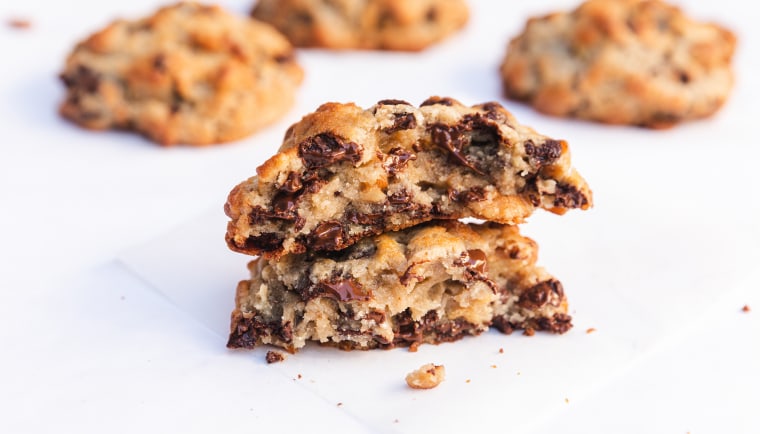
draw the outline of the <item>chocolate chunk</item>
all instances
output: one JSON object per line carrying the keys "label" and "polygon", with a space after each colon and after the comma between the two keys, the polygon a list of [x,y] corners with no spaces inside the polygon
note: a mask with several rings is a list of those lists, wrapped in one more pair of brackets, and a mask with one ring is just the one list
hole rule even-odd
{"label": "chocolate chunk", "polygon": [[544,143],[538,146],[536,145],[529,139],[525,144],[525,149],[526,155],[528,155],[532,164],[540,167],[543,165],[552,163],[558,159],[561,156],[564,142],[559,140],[547,139]]}
{"label": "chocolate chunk", "polygon": [[450,126],[443,124],[436,124],[430,127],[432,143],[436,146],[447,151],[449,156],[449,160],[467,167],[481,175],[486,175],[471,162],[467,158],[463,153],[463,149],[467,142],[461,130],[458,126]]}
{"label": "chocolate chunk", "polygon": [[487,269],[487,259],[486,255],[482,250],[478,249],[467,250],[468,256],[468,260],[464,265],[478,273],[482,274],[486,273]]}
{"label": "chocolate chunk", "polygon": [[376,105],[407,105],[411,106],[411,104],[406,101],[397,99],[386,99],[378,101]]}
{"label": "chocolate chunk", "polygon": [[329,282],[322,282],[318,285],[322,287],[324,294],[343,302],[355,300],[364,301],[371,299],[372,295],[370,291],[364,289],[358,282],[350,278]]}
{"label": "chocolate chunk", "polygon": [[371,311],[366,314],[366,318],[373,321],[377,324],[381,324],[386,321],[385,320],[386,316],[384,312],[374,310],[376,311]]}
{"label": "chocolate chunk", "polygon": [[300,143],[298,154],[305,166],[309,169],[315,169],[327,167],[333,164],[345,161],[349,161],[355,164],[362,159],[362,147],[356,143],[350,142],[346,142],[342,139],[329,133],[322,133],[307,139]]}
{"label": "chocolate chunk", "polygon": [[562,334],[568,331],[572,328],[572,316],[562,313],[557,313],[551,318],[542,317],[537,320],[537,326],[539,330],[547,331],[553,333]]}
{"label": "chocolate chunk", "polygon": [[503,333],[508,335],[512,334],[515,328],[513,324],[504,316],[498,316],[493,318],[492,323],[493,326]]}
{"label": "chocolate chunk", "polygon": [[555,207],[570,208],[582,208],[588,206],[588,197],[574,186],[566,184],[557,184],[556,187],[554,205]]}
{"label": "chocolate chunk", "polygon": [[290,193],[283,191],[277,193],[272,200],[273,212],[274,210],[272,217],[287,220],[294,220],[297,216],[296,209],[299,196],[298,194]]}
{"label": "chocolate chunk", "polygon": [[410,204],[412,198],[410,194],[405,190],[401,190],[388,195],[388,201],[390,205],[394,206],[394,208],[407,208],[404,206]]}
{"label": "chocolate chunk", "polygon": [[403,170],[405,167],[408,161],[416,160],[416,155],[399,147],[391,149],[388,154],[383,163],[383,167],[389,174],[394,175]]}
{"label": "chocolate chunk", "polygon": [[321,223],[313,230],[309,236],[309,246],[317,250],[336,250],[342,248],[346,243],[348,238],[341,223],[337,221],[326,221]]}
{"label": "chocolate chunk", "polygon": [[434,96],[425,100],[419,107],[423,107],[433,105],[438,105],[451,106],[458,102],[448,97],[440,97]]}
{"label": "chocolate chunk", "polygon": [[295,193],[299,191],[303,188],[303,183],[298,173],[294,172],[290,172],[287,177],[285,182],[278,188],[285,192],[291,193]]}
{"label": "chocolate chunk", "polygon": [[275,233],[264,233],[258,236],[249,236],[245,241],[243,246],[237,246],[245,250],[258,250],[264,252],[271,252],[281,249],[284,238],[282,235]]}
{"label": "chocolate chunk", "polygon": [[519,306],[529,309],[536,309],[548,303],[556,307],[561,304],[564,294],[562,284],[556,280],[552,279],[547,281],[541,282],[526,290],[521,294],[518,301]]}
{"label": "chocolate chunk", "polygon": [[254,348],[258,340],[262,336],[272,336],[277,338],[286,343],[291,343],[293,337],[291,321],[285,323],[275,322],[271,322],[267,323],[262,321],[257,317],[251,318],[239,318],[230,334],[227,346],[229,348]]}
{"label": "chocolate chunk", "polygon": [[486,194],[485,190],[481,187],[474,187],[462,193],[461,193],[454,189],[450,189],[446,192],[449,199],[455,202],[459,202],[465,204],[473,202],[480,202],[486,200]]}
{"label": "chocolate chunk", "polygon": [[403,130],[412,129],[416,128],[417,124],[416,119],[413,113],[394,113],[394,124],[390,127],[383,129],[386,133],[390,134],[397,131]]}
{"label": "chocolate chunk", "polygon": [[267,352],[266,357],[266,362],[269,364],[285,361],[285,356],[281,353],[274,351],[269,351]]}
{"label": "chocolate chunk", "polygon": [[357,225],[368,226],[371,228],[382,228],[384,225],[384,213],[361,213],[355,210],[348,210],[345,215],[345,219],[351,223]]}

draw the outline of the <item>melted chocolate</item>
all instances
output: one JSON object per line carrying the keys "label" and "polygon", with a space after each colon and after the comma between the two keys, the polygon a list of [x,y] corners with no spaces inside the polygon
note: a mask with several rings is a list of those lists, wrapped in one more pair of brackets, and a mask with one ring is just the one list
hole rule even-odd
{"label": "melted chocolate", "polygon": [[547,139],[544,143],[539,146],[537,146],[530,140],[525,143],[525,151],[535,165],[539,166],[552,163],[558,159],[561,155],[563,146],[561,141],[551,139]]}
{"label": "melted chocolate", "polygon": [[354,300],[365,301],[370,300],[372,296],[371,292],[364,289],[359,283],[352,279],[344,279],[331,282],[323,282],[319,284],[323,288],[325,295],[335,298],[340,301],[350,301]]}
{"label": "melted chocolate", "polygon": [[378,101],[376,105],[407,105],[411,106],[411,104],[406,101],[397,99],[386,99]]}
{"label": "melted chocolate", "polygon": [[463,151],[466,144],[466,139],[463,133],[463,129],[458,126],[450,126],[442,124],[436,124],[430,127],[432,143],[436,146],[448,152],[449,160],[469,168],[480,175],[485,175],[482,171],[475,166],[471,161],[469,161]]}
{"label": "melted chocolate", "polygon": [[388,157],[384,160],[383,167],[389,174],[394,175],[403,170],[408,161],[416,160],[416,155],[399,147],[391,149],[388,154]]}
{"label": "melted chocolate", "polygon": [[404,130],[413,129],[417,127],[416,119],[412,113],[394,113],[394,124],[390,127],[383,129],[386,133],[390,134],[397,131]]}
{"label": "melted chocolate", "polygon": [[309,236],[310,246],[317,250],[335,250],[341,247],[345,244],[347,238],[341,223],[336,221],[325,221],[318,225]]}
{"label": "melted chocolate", "polygon": [[354,163],[354,164],[361,160],[362,154],[362,147],[355,143],[346,141],[330,133],[322,133],[307,139],[300,143],[298,153],[304,164],[309,169],[315,169],[327,167],[336,163],[347,161]]}
{"label": "melted chocolate", "polygon": [[469,259],[464,264],[469,268],[475,271],[480,274],[483,274],[487,272],[487,256],[482,250],[478,249],[473,249],[467,251]]}

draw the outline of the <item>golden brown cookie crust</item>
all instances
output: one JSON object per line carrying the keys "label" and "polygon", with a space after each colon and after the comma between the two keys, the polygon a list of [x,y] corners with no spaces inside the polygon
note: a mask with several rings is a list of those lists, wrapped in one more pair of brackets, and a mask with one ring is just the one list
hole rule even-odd
{"label": "golden brown cookie crust", "polygon": [[722,106],[729,94],[733,84],[731,61],[736,42],[733,33],[717,25],[698,22],[687,17],[680,9],[658,0],[588,0],[570,13],[560,12],[530,19],[523,32],[510,42],[501,70],[505,94],[510,98],[527,102],[541,112],[555,116],[572,117],[613,124],[626,124],[657,128],[669,127],[680,121],[710,116]]}
{"label": "golden brown cookie crust", "polygon": [[268,24],[233,16],[216,6],[206,6],[194,3],[181,3],[158,10],[153,16],[132,21],[118,20],[79,43],[68,57],[61,77],[67,89],[66,97],[59,110],[63,116],[86,128],[100,130],[112,128],[134,130],[163,145],[178,144],[205,145],[239,139],[276,120],[292,105],[297,87],[302,79],[302,71],[295,61],[293,48],[287,40]]}
{"label": "golden brown cookie crust", "polygon": [[592,203],[591,192],[585,181],[571,166],[567,142],[544,136],[521,124],[497,102],[468,107],[450,98],[431,97],[418,108],[403,101],[385,100],[366,110],[352,104],[327,103],[289,128],[280,151],[257,169],[257,175],[236,186],[229,195],[225,210],[230,219],[226,238],[231,249],[250,254],[262,254],[271,258],[287,253],[343,249],[364,237],[409,227],[428,220],[471,217],[508,224],[520,223],[538,207],[560,214],[573,208],[588,209]]}
{"label": "golden brown cookie crust", "polygon": [[294,45],[304,47],[322,47],[336,49],[370,49],[419,51],[443,39],[463,27],[468,19],[468,9],[464,0],[335,0],[328,1],[315,0],[258,0],[252,12],[253,17],[272,24],[285,34]]}
{"label": "golden brown cookie crust", "polygon": [[469,225],[454,221],[441,221],[363,239],[343,251],[286,255],[276,260],[258,259],[250,263],[251,278],[238,284],[228,346],[232,348],[250,348],[264,344],[276,345],[293,352],[312,341],[348,349],[387,348],[454,341],[469,335],[478,335],[492,325],[506,334],[518,329],[543,330],[554,333],[565,333],[571,326],[571,319],[567,312],[567,302],[561,283],[536,264],[537,246],[533,240],[520,235],[517,227],[497,224]]}

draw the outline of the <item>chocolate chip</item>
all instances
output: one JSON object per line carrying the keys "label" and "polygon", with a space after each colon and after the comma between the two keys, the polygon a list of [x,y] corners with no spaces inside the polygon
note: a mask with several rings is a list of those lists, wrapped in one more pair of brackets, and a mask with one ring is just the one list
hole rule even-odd
{"label": "chocolate chip", "polygon": [[541,282],[526,290],[521,294],[518,301],[519,306],[529,309],[537,309],[548,303],[556,307],[561,304],[564,294],[562,284],[558,281],[553,279]]}
{"label": "chocolate chip", "polygon": [[559,159],[562,153],[563,145],[563,141],[550,139],[547,139],[544,143],[538,146],[533,143],[533,141],[529,140],[525,143],[525,152],[529,157],[532,164],[539,167],[543,165],[552,163],[558,159]]}
{"label": "chocolate chip", "polygon": [[386,99],[378,101],[376,105],[407,105],[411,106],[411,104],[406,101],[397,99]]}
{"label": "chocolate chip", "polygon": [[446,192],[449,199],[455,202],[459,202],[465,204],[473,202],[480,202],[486,200],[486,194],[485,190],[481,187],[474,187],[462,193],[461,193],[454,189],[450,189]]}
{"label": "chocolate chip", "polygon": [[370,300],[372,295],[370,291],[364,289],[358,282],[353,279],[343,279],[333,282],[321,282],[319,285],[325,289],[325,294],[343,302],[355,300],[364,301]]}
{"label": "chocolate chip", "polygon": [[70,89],[82,90],[86,93],[94,93],[98,90],[100,82],[100,75],[92,69],[84,65],[78,65],[78,66],[73,74],[62,74],[60,77],[66,87]]}
{"label": "chocolate chip", "polygon": [[433,105],[439,105],[450,106],[454,105],[458,102],[452,98],[444,97],[440,97],[434,96],[425,100],[419,107],[423,107]]}
{"label": "chocolate chip", "polygon": [[321,223],[313,230],[309,236],[309,246],[317,250],[336,250],[342,248],[346,243],[348,238],[341,223],[337,221],[326,221]]}
{"label": "chocolate chip", "polygon": [[461,128],[457,126],[451,126],[443,124],[436,124],[430,127],[431,137],[432,143],[436,146],[448,152],[449,160],[469,168],[480,175],[486,175],[471,162],[467,158],[463,153],[463,149],[467,142]]}
{"label": "chocolate chip", "polygon": [[570,208],[582,208],[588,206],[588,197],[574,186],[567,184],[556,184],[555,199],[553,204],[555,207]]}
{"label": "chocolate chip", "polygon": [[550,318],[542,317],[537,320],[537,326],[539,330],[547,331],[553,333],[562,334],[568,331],[573,327],[572,322],[572,316],[562,313],[558,313]]}
{"label": "chocolate chip", "polygon": [[346,142],[342,139],[330,133],[322,133],[307,139],[300,143],[298,153],[304,164],[309,169],[315,169],[327,167],[333,164],[345,161],[349,161],[355,164],[362,159],[362,149],[360,145],[352,142]]}
{"label": "chocolate chip", "polygon": [[164,54],[159,54],[154,57],[152,64],[153,68],[155,71],[163,73],[166,72],[167,68],[166,57]]}
{"label": "chocolate chip", "polygon": [[295,219],[297,215],[296,212],[299,195],[296,193],[289,193],[286,191],[281,191],[276,194],[272,200],[273,211],[272,217],[287,220],[291,220]]}
{"label": "chocolate chip", "polygon": [[414,114],[410,113],[394,113],[394,124],[390,127],[383,129],[386,133],[390,134],[397,131],[412,129],[416,128],[417,124]]}
{"label": "chocolate chip", "polygon": [[257,343],[259,338],[263,336],[272,336],[278,338],[285,343],[291,343],[293,335],[290,321],[283,323],[277,321],[269,322],[265,322],[255,316],[251,318],[241,318],[235,323],[228,339],[227,348],[253,348]]}
{"label": "chocolate chip", "polygon": [[413,161],[417,159],[416,155],[399,147],[391,149],[388,154],[383,163],[384,168],[389,174],[394,175],[403,170],[405,167],[408,161]]}

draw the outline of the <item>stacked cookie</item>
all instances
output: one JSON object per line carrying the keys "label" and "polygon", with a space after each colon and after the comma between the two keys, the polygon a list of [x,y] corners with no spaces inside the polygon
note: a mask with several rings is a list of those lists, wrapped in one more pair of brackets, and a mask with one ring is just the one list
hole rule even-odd
{"label": "stacked cookie", "polygon": [[[562,285],[536,264],[537,244],[520,235],[516,226],[539,207],[561,215],[569,209],[591,207],[592,198],[587,184],[571,166],[567,142],[548,138],[521,124],[497,102],[468,107],[452,99],[431,97],[418,108],[400,100],[385,100],[366,110],[351,104],[325,104],[290,128],[278,153],[257,169],[257,175],[234,187],[224,209],[230,218],[226,239],[231,249],[259,257],[250,263],[251,279],[239,283],[228,346],[249,348],[259,344],[274,344],[294,352],[310,339],[348,349],[384,348],[450,341],[486,330],[492,325],[507,333],[517,329],[563,332],[571,327]],[[456,220],[466,218],[488,220],[482,224],[465,224]]]}

